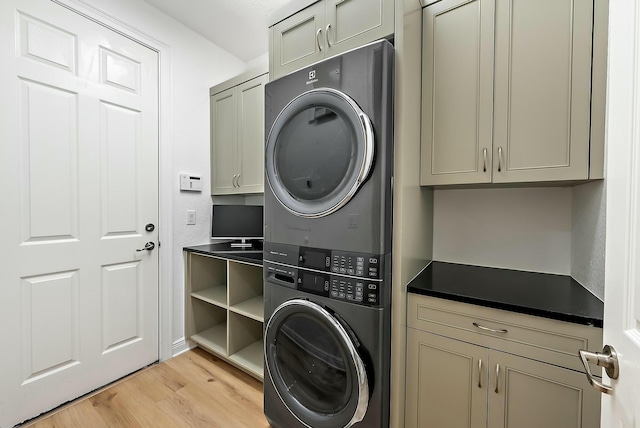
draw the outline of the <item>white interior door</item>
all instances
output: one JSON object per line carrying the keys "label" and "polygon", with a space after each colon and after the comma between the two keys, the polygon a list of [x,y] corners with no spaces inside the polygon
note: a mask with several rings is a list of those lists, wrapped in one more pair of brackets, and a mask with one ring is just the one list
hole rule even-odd
{"label": "white interior door", "polygon": [[[158,243],[158,53],[48,0],[1,0],[0,7],[0,309],[0,427],[10,427],[158,360],[158,250],[136,252],[148,242]],[[148,223],[156,225],[152,232],[144,230]]]}
{"label": "white interior door", "polygon": [[604,376],[605,382],[612,385],[613,389],[610,395],[602,395],[602,427],[640,427],[640,196],[640,6],[636,0],[615,0],[610,2],[608,99],[607,110],[607,234],[606,255],[604,343],[613,346],[618,353],[619,363],[619,378],[613,381]]}

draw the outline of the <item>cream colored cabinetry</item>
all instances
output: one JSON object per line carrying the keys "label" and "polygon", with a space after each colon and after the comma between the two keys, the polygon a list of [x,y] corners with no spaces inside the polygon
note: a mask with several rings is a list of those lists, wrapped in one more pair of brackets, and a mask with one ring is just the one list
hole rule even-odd
{"label": "cream colored cabinetry", "polygon": [[390,36],[394,31],[394,0],[321,0],[270,27],[271,46],[270,61],[270,71],[271,79],[276,79],[298,69],[329,57],[363,45],[369,42]]}
{"label": "cream colored cabinetry", "polygon": [[599,350],[602,342],[601,329],[417,295],[409,295],[408,314],[406,427],[437,427],[575,428],[598,428],[600,419],[600,395],[588,383],[580,368],[578,349]]}
{"label": "cream colored cabinetry", "polygon": [[263,193],[264,157],[264,86],[269,78],[264,70],[261,75],[250,74],[233,80],[240,83],[230,87],[224,84],[211,88],[210,93],[211,135],[211,187],[213,195]]}
{"label": "cream colored cabinetry", "polygon": [[[423,87],[421,185],[582,180],[598,177],[603,161],[602,142],[590,142],[592,129],[591,87],[601,82],[592,82],[592,66],[597,70],[606,55],[593,51],[594,17],[594,2],[590,0],[442,0],[423,9]],[[597,17],[595,25],[599,28],[602,17]]]}
{"label": "cream colored cabinetry", "polygon": [[208,351],[240,368],[258,379],[263,379],[263,330],[264,310],[262,266],[191,252],[185,252],[185,321],[186,337]]}

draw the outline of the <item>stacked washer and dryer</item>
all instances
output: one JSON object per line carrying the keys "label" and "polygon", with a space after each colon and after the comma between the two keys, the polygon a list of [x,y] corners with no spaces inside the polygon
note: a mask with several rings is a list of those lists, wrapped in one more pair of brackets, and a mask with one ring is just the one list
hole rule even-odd
{"label": "stacked washer and dryer", "polygon": [[271,425],[277,428],[304,427],[322,428],[367,427],[388,427],[389,420],[392,200],[393,172],[393,47],[388,41],[382,40],[310,66],[267,84],[265,91],[267,140],[265,149],[267,185],[265,191],[264,279],[265,314],[264,351],[265,355],[264,412]]}

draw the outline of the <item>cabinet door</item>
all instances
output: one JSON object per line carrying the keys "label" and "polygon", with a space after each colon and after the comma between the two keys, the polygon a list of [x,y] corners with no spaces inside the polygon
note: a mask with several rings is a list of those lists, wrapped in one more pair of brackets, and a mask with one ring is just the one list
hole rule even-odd
{"label": "cabinet door", "polygon": [[[490,358],[491,366],[490,372],[489,409],[489,428],[598,428],[600,424],[600,396],[588,383],[583,373],[513,355],[491,350]],[[495,371],[499,364],[499,372]]]}
{"label": "cabinet door", "polygon": [[238,86],[237,90],[238,102],[238,177],[237,182],[239,186],[237,193],[263,193],[264,161],[264,86],[269,78],[266,74]]}
{"label": "cabinet door", "polygon": [[429,427],[448,428],[459,428],[463,427],[486,428],[488,379],[488,360],[489,352],[486,348],[409,328],[408,333],[406,420],[406,428],[425,428]]}
{"label": "cabinet door", "polygon": [[237,117],[237,98],[236,87],[214,95],[210,99],[211,106],[210,110],[211,116],[211,191],[213,195],[235,193],[234,179],[237,166],[237,140],[238,136]]}
{"label": "cabinet door", "polygon": [[319,2],[310,6],[290,17],[280,22],[273,27],[272,43],[273,49],[273,74],[270,79],[276,79],[298,69],[323,59],[326,47],[324,43],[324,2]]}
{"label": "cabinet door", "polygon": [[480,183],[491,182],[492,157],[493,60],[494,0],[444,0],[423,9],[423,45],[421,167],[421,185]]}
{"label": "cabinet door", "polygon": [[588,178],[593,0],[496,0],[495,103],[494,132],[494,182],[520,182],[583,179]]}
{"label": "cabinet door", "polygon": [[325,38],[327,49],[327,57],[332,56],[388,36],[394,33],[394,0],[326,0],[326,15]]}

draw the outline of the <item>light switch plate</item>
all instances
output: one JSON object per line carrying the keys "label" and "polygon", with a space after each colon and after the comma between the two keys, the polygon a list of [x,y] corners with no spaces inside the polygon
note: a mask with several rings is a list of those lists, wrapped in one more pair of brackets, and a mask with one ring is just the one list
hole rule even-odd
{"label": "light switch plate", "polygon": [[187,215],[187,219],[186,224],[189,225],[196,225],[196,211],[194,210],[188,210],[186,211]]}

